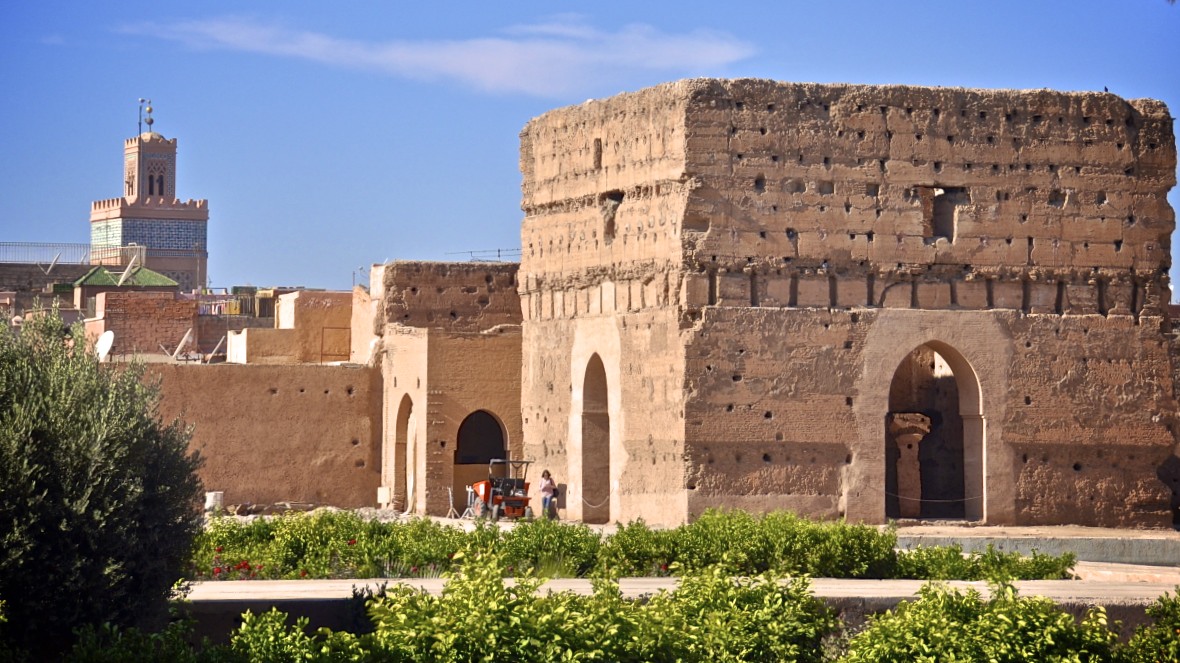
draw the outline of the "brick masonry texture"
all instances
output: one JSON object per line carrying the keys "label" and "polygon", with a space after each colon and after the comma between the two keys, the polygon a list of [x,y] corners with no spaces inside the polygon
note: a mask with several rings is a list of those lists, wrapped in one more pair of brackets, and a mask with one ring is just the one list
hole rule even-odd
{"label": "brick masonry texture", "polygon": [[948,364],[958,402],[961,516],[990,523],[1161,526],[1170,522],[1170,494],[1155,473],[1171,457],[1175,414],[1165,303],[1173,213],[1165,198],[1174,183],[1175,149],[1169,112],[1159,101],[1122,99],[1112,94],[780,83],[761,80],[688,80],[553,111],[529,122],[521,134],[522,206],[522,402],[525,456],[544,459],[571,480],[572,517],[676,523],[709,507],[780,508],[881,523],[887,516],[894,450],[885,428],[895,376],[914,350],[934,351]]}

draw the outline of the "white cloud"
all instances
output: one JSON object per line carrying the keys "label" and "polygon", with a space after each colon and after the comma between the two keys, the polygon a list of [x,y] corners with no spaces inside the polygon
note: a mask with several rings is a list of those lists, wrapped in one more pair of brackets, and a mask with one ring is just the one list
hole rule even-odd
{"label": "white cloud", "polygon": [[536,24],[513,26],[497,36],[460,40],[394,40],[382,42],[365,42],[287,28],[249,18],[231,17],[163,23],[144,22],[122,27],[121,33],[162,38],[200,49],[223,49],[302,59],[335,66],[373,70],[400,77],[429,80],[453,80],[486,91],[551,96],[576,92],[635,72],[661,72],[671,76],[717,74],[721,68],[754,54],[752,46],[727,34],[703,29],[672,35],[647,25],[631,24],[612,32],[598,30],[574,15],[560,15]]}

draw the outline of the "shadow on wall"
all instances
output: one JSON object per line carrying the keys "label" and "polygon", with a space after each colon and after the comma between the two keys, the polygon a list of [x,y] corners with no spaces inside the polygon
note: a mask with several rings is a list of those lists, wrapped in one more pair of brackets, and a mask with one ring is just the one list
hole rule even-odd
{"label": "shadow on wall", "polygon": [[1157,477],[1168,487],[1171,492],[1170,506],[1173,526],[1180,529],[1180,457],[1172,454],[1157,470]]}

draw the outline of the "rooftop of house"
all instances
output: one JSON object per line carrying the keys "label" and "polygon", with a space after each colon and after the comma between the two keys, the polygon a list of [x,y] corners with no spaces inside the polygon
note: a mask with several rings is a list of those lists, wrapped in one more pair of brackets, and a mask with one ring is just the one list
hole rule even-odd
{"label": "rooftop of house", "polygon": [[83,286],[159,287],[177,287],[179,283],[162,274],[141,266],[132,267],[130,272],[120,285],[123,272],[110,270],[105,266],[100,265],[95,267],[73,283],[74,287]]}

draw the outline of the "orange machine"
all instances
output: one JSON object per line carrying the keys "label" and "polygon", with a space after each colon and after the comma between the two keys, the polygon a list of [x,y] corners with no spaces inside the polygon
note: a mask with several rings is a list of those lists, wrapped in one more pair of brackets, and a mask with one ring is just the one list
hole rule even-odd
{"label": "orange machine", "polygon": [[533,511],[529,504],[530,499],[528,495],[529,484],[526,480],[528,467],[532,461],[518,460],[492,459],[489,464],[489,479],[472,484],[472,489],[475,496],[474,512],[477,517],[487,517],[497,521],[502,517],[515,519],[520,518],[532,519]]}

